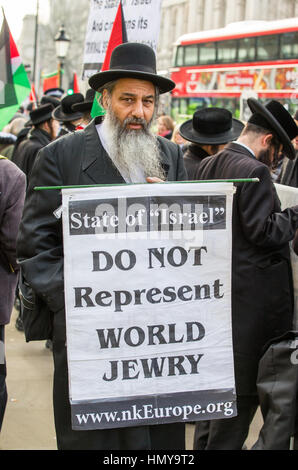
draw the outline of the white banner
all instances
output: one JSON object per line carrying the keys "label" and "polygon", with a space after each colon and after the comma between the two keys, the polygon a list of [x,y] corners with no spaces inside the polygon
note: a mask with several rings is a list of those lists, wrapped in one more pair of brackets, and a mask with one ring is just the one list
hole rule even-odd
{"label": "white banner", "polygon": [[[84,69],[83,78],[87,78],[99,71],[104,60],[106,51],[117,9],[119,4],[119,0],[90,0],[90,8],[85,41],[84,62]],[[122,3],[128,42],[140,42],[150,45],[156,52],[160,27],[161,5],[161,0],[123,0]]]}
{"label": "white banner", "polygon": [[[298,201],[298,189],[293,187],[288,186],[279,184],[275,184],[276,190],[281,203],[282,210],[297,205]],[[294,252],[292,246],[292,242],[290,242],[290,251],[292,270],[293,276],[294,298],[294,323],[293,328],[298,330],[298,256]]]}
{"label": "white banner", "polygon": [[63,190],[63,217],[67,343],[71,403],[74,429],[89,429],[230,417],[236,414],[231,324],[231,225],[233,190],[233,184],[202,183],[157,184],[106,186],[97,188]]}

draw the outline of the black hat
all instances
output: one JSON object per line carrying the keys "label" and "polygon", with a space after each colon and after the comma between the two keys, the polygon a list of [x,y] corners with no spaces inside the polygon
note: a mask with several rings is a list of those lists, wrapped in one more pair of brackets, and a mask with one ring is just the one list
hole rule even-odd
{"label": "black hat", "polygon": [[289,159],[295,159],[295,151],[291,141],[295,138],[298,133],[297,125],[291,116],[282,104],[274,100],[269,101],[265,106],[255,99],[253,98],[248,98],[247,103],[253,114],[249,119],[248,123],[254,124],[273,132],[278,138],[283,145],[283,150]]}
{"label": "black hat", "polygon": [[54,97],[55,96],[47,95],[43,95],[40,102],[41,104],[45,104],[49,103],[53,104],[54,108],[58,107],[61,103],[59,99]]}
{"label": "black hat", "polygon": [[76,112],[72,110],[72,105],[84,101],[84,96],[80,93],[73,93],[75,94],[65,96],[61,101],[60,105],[54,110],[52,115],[54,119],[64,122],[74,121],[83,117],[83,114],[80,112]]}
{"label": "black hat", "polygon": [[230,142],[238,138],[244,128],[244,124],[239,120],[232,118],[231,112],[225,109],[213,107],[215,108],[204,108],[199,110],[194,113],[193,118],[183,123],[180,127],[179,132],[183,138],[191,142],[204,145],[223,144]]}
{"label": "black hat", "polygon": [[26,122],[26,127],[33,125],[37,125],[52,119],[52,113],[54,108],[53,104],[49,103],[42,105],[33,110],[29,113],[30,117],[30,120]]}
{"label": "black hat", "polygon": [[170,91],[175,87],[175,83],[173,81],[162,76],[157,75],[156,68],[156,59],[154,51],[152,48],[144,44],[139,43],[127,42],[116,47],[112,52],[110,62],[109,70],[97,73],[89,78],[89,83],[90,87],[97,91],[101,87],[108,82],[111,81],[122,78],[134,78],[151,82],[159,88],[161,94]]}
{"label": "black hat", "polygon": [[84,99],[83,101],[73,104],[72,106],[72,110],[82,112],[91,111],[92,108],[95,95],[95,90],[92,89],[88,89],[86,93],[85,101]]}
{"label": "black hat", "polygon": [[64,93],[64,90],[61,88],[57,87],[55,88],[51,88],[44,91],[44,94],[47,95],[54,96],[60,98],[61,98]]}

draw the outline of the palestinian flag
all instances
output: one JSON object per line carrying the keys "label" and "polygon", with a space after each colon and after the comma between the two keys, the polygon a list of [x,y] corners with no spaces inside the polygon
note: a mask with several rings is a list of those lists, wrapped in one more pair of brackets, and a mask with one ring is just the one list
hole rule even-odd
{"label": "palestinian flag", "polygon": [[47,91],[49,89],[54,88],[58,88],[59,86],[59,75],[58,71],[51,73],[42,75],[43,83],[43,92]]}
{"label": "palestinian flag", "polygon": [[[120,0],[115,19],[113,25],[106,52],[104,62],[100,71],[104,71],[109,69],[110,60],[113,49],[117,46],[123,43],[127,42],[127,35],[123,11],[122,4],[121,0]],[[105,111],[99,103],[100,93],[96,92],[93,104],[91,111],[91,117],[93,118],[97,116],[104,115]]]}
{"label": "palestinian flag", "polygon": [[0,36],[0,131],[8,123],[28,96],[29,96],[31,88],[29,80],[26,71],[22,62],[15,43],[10,31],[6,18],[3,11],[3,21]]}

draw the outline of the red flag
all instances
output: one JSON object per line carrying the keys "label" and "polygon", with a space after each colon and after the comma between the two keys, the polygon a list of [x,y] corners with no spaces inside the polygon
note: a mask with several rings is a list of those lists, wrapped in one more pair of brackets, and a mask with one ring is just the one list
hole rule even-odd
{"label": "red flag", "polygon": [[51,88],[55,88],[59,87],[59,77],[58,72],[54,72],[56,73],[50,74],[48,75],[43,77],[43,92]]}
{"label": "red flag", "polygon": [[113,49],[117,46],[123,43],[127,42],[127,36],[122,6],[122,2],[120,1],[117,11],[114,23],[112,29],[105,56],[104,62],[100,71],[104,71],[109,69],[110,60]]}
{"label": "red flag", "polygon": [[[115,19],[112,29],[107,48],[103,65],[102,66],[101,71],[108,70],[109,68],[111,55],[114,48],[119,45],[123,43],[127,42],[127,35],[124,17],[121,0],[120,0]],[[96,92],[91,112],[91,117],[93,118],[97,116],[104,115],[105,111],[98,102],[100,94]]]}
{"label": "red flag", "polygon": [[36,95],[34,83],[31,84],[31,89],[29,97],[29,101],[34,103],[37,104],[37,95]]}
{"label": "red flag", "polygon": [[73,91],[74,93],[78,93],[80,92],[78,82],[77,74],[75,73],[74,72],[73,83]]}

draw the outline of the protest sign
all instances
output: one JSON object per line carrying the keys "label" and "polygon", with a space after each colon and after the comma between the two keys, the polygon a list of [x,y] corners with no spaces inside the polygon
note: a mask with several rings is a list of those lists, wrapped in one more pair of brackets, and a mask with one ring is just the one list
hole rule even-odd
{"label": "protest sign", "polygon": [[64,264],[68,364],[73,429],[99,429],[206,419],[230,418],[236,414],[231,322],[231,229],[233,185],[229,183],[165,183],[157,184],[104,186],[97,188],[63,189],[63,210]]}
{"label": "protest sign", "polygon": [[[85,41],[83,78],[88,78],[99,71],[104,61],[108,42],[119,3],[119,0],[90,0],[90,8]],[[128,42],[139,42],[147,44],[156,51],[160,26],[161,4],[161,0],[122,0],[123,10]]]}

